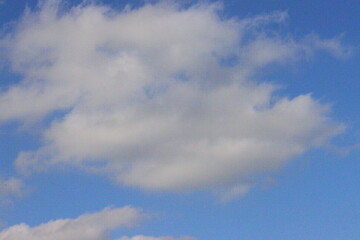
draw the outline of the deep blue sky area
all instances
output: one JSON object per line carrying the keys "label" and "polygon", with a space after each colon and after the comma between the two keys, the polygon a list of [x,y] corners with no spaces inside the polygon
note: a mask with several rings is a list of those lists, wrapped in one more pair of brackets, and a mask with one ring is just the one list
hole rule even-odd
{"label": "deep blue sky area", "polygon": [[[288,35],[296,39],[301,39],[308,34],[315,34],[325,39],[338,38],[342,45],[351,49],[351,55],[335,57],[328,53],[321,51],[313,56],[285,63],[270,65],[261,69],[253,76],[255,81],[266,82],[281,86],[275,94],[292,98],[302,94],[311,93],[313,98],[322,103],[331,105],[330,118],[347,126],[344,133],[336,136],[319,148],[311,148],[303,154],[295,157],[278,170],[261,177],[269,180],[261,181],[242,196],[231,201],[223,202],[208,188],[192,191],[179,192],[143,190],[139,187],[131,187],[114,183],[106,173],[95,175],[70,167],[53,167],[46,171],[25,175],[16,171],[14,161],[20,152],[38,149],[44,141],[41,134],[50,124],[47,120],[32,125],[15,119],[0,125],[0,176],[5,179],[12,177],[20,178],[24,183],[23,194],[2,198],[0,186],[0,230],[22,222],[34,226],[56,219],[75,218],[85,213],[98,211],[107,206],[121,207],[127,205],[138,207],[154,216],[135,228],[115,230],[113,234],[114,240],[124,235],[169,236],[192,236],[199,240],[360,240],[360,119],[360,0],[224,0],[221,14],[226,17],[235,17],[239,19],[280,11],[287,11],[288,18],[280,27],[280,34]],[[0,17],[1,37],[13,31],[12,27],[22,15],[26,6],[34,9],[37,4],[37,0],[27,0],[21,1],[3,0],[0,6]],[[22,81],[22,75],[11,70],[7,58],[1,54],[0,78],[0,88],[2,93],[11,86]],[[97,2],[120,9],[127,4],[141,6],[143,1],[105,0]],[[80,0],[64,1],[69,6],[79,4]],[[0,236],[0,240],[12,240],[7,238]],[[182,1],[191,5],[194,1]],[[62,113],[57,116],[61,120]]]}

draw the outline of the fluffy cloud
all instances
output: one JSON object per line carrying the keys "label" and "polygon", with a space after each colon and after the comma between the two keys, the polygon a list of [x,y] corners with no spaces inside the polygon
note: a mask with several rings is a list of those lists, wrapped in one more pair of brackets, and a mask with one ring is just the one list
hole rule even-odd
{"label": "fluffy cloud", "polygon": [[55,240],[105,240],[109,239],[108,232],[114,230],[120,227],[124,227],[133,226],[146,216],[138,210],[131,207],[124,207],[122,208],[108,208],[96,213],[82,215],[75,219],[63,219],[51,221],[34,227],[30,227],[25,224],[20,224],[12,226],[0,232],[0,240],[46,240],[50,239]]}
{"label": "fluffy cloud", "polygon": [[40,120],[44,118],[51,119],[49,127],[43,132],[44,145],[36,151],[20,153],[16,161],[17,168],[22,172],[39,170],[60,164],[66,164],[109,176],[119,183],[154,190],[189,190],[229,186],[229,197],[242,193],[249,188],[249,177],[262,173],[277,170],[292,158],[324,143],[342,131],[343,127],[329,118],[329,107],[320,103],[307,94],[290,99],[276,95],[276,87],[269,83],[262,83],[256,73],[265,66],[281,64],[314,54],[318,50],[325,50],[337,56],[347,55],[347,50],[335,39],[323,40],[314,35],[298,40],[282,36],[273,26],[286,20],[288,14],[281,12],[241,20],[223,18],[218,4],[198,4],[187,8],[167,3],[159,3],[134,9],[128,8],[122,11],[115,10],[102,6],[82,5],[67,11],[59,11],[59,4],[46,4],[37,11],[27,13],[17,25],[13,33],[2,40],[2,46],[14,70],[22,74],[23,80],[0,93],[0,121],[20,120],[28,122]]}

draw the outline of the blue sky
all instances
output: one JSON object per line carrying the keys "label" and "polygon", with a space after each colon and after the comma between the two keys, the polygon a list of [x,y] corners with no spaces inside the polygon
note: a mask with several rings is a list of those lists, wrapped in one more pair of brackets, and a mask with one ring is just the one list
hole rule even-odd
{"label": "blue sky", "polygon": [[26,239],[163,240],[245,240],[360,239],[360,169],[359,154],[360,144],[359,85],[360,70],[359,41],[360,3],[356,1],[282,1],[278,0],[205,2],[185,1],[166,2],[116,1],[101,1],[79,5],[82,1],[43,1],[4,1],[0,5],[1,40],[0,99],[0,240]]}

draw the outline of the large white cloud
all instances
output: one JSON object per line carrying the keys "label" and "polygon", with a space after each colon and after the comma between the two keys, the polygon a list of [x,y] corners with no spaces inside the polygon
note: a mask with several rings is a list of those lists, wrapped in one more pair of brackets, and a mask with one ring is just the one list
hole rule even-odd
{"label": "large white cloud", "polygon": [[310,56],[318,50],[325,50],[337,56],[347,54],[346,49],[335,39],[323,40],[312,34],[297,41],[274,30],[273,23],[280,23],[287,18],[287,14],[282,12],[240,20],[223,18],[217,4],[200,4],[187,8],[167,3],[158,4],[120,11],[101,6],[85,5],[75,7],[68,11],[59,11],[58,4],[46,4],[37,11],[28,13],[17,25],[14,32],[2,40],[2,45],[15,71],[22,73],[23,80],[0,93],[0,121],[20,120],[25,121],[36,121],[47,117],[51,119],[51,125],[43,132],[44,144],[38,151],[20,153],[16,163],[19,170],[24,172],[64,164],[74,165],[98,173],[107,175],[121,184],[156,190],[188,190],[228,186],[231,196],[236,192],[244,192],[249,186],[249,177],[257,174],[276,170],[292,158],[314,147],[319,146],[341,131],[343,127],[330,119],[328,106],[320,103],[307,94],[290,99],[276,95],[276,87],[270,83],[262,83],[256,73],[266,66],[294,61],[304,56]]}
{"label": "large white cloud", "polygon": [[131,207],[124,207],[122,208],[108,208],[96,213],[82,215],[75,219],[64,219],[54,220],[37,226],[31,227],[24,223],[12,226],[0,232],[0,240],[49,240],[47,239],[56,240],[105,240],[109,239],[109,231],[114,230],[120,227],[127,227],[135,225],[146,216],[138,210]]}

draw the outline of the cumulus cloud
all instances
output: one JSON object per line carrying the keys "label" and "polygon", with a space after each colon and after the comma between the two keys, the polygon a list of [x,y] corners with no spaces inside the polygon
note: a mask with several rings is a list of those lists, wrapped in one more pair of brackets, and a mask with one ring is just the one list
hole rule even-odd
{"label": "cumulus cloud", "polygon": [[309,94],[289,98],[276,95],[276,86],[261,81],[256,73],[265,66],[288,63],[324,50],[337,56],[348,52],[337,39],[324,39],[314,36],[306,36],[302,39],[294,39],[275,30],[273,25],[285,22],[288,14],[281,12],[244,19],[228,19],[221,16],[220,4],[197,4],[187,8],[169,2],[146,5],[138,8],[121,11],[94,5],[81,5],[64,12],[58,4],[45,4],[36,11],[28,12],[17,25],[13,33],[4,38],[1,45],[15,71],[22,74],[24,80],[3,90],[0,95],[0,121],[38,121],[45,118],[51,119],[49,127],[43,131],[44,145],[36,151],[20,153],[16,161],[18,170],[23,172],[41,170],[60,164],[66,164],[109,176],[120,184],[139,187],[152,190],[189,190],[229,186],[228,198],[246,192],[250,176],[277,170],[292,158],[322,144],[341,132],[343,127],[329,118],[329,106],[320,103]]}
{"label": "cumulus cloud", "polygon": [[102,211],[90,214],[84,214],[75,219],[64,219],[54,220],[37,226],[31,227],[24,223],[12,226],[0,232],[0,240],[46,240],[50,239],[55,240],[105,240],[109,239],[109,231],[114,230],[120,227],[127,227],[132,226],[137,223],[146,216],[138,210],[131,207],[124,207],[122,208],[106,208]]}

